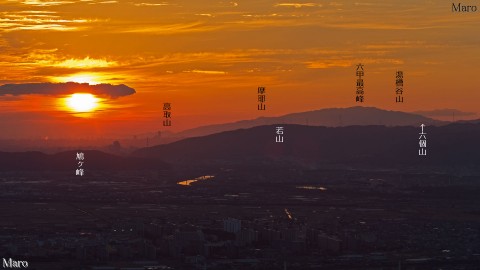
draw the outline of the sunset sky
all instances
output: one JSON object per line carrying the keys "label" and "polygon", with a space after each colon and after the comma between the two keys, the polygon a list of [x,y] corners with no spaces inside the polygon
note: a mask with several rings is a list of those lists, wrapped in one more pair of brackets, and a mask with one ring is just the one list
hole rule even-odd
{"label": "sunset sky", "polygon": [[[160,130],[178,131],[196,126],[333,107],[370,106],[391,110],[412,111],[452,108],[480,114],[480,35],[480,13],[452,13],[452,2],[407,0],[397,1],[305,1],[297,2],[262,0],[255,1],[143,0],[139,1],[55,0],[0,0],[0,85],[9,84],[80,82],[95,84],[123,84],[136,90],[134,94],[95,96],[99,105],[96,111],[86,114],[76,113],[67,105],[68,93],[52,91],[30,92],[20,95],[0,93],[0,138],[127,136]],[[359,62],[365,65],[365,103],[355,103],[355,67]],[[398,69],[404,72],[404,103],[395,103],[395,73]],[[266,86],[266,111],[257,111],[257,86]],[[162,126],[164,101],[172,104],[172,126],[167,128]]]}

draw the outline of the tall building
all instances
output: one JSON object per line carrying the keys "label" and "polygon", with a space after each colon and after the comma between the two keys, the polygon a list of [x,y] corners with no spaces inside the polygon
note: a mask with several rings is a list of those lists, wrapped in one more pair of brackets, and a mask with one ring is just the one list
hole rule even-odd
{"label": "tall building", "polygon": [[228,219],[223,220],[223,223],[224,231],[232,233],[236,233],[240,231],[241,229],[241,220],[236,219],[232,218],[228,218]]}

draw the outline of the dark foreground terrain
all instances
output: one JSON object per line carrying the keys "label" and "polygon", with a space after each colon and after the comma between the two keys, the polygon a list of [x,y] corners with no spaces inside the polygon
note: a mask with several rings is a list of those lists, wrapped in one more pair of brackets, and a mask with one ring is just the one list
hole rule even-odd
{"label": "dark foreground terrain", "polygon": [[[293,125],[285,125],[284,143],[276,143],[276,126],[263,126],[220,133],[142,149],[123,156],[84,150],[85,164],[76,161],[78,150],[47,155],[39,152],[0,153],[0,254],[3,259],[29,262],[29,269],[265,269],[480,269],[480,129],[480,123],[427,127],[428,156],[419,156],[419,127],[356,126],[333,128]],[[86,168],[83,176],[76,176],[78,168]]]}
{"label": "dark foreground terrain", "polygon": [[342,168],[303,168],[268,165],[231,166],[223,167],[181,168],[175,173],[160,171],[94,171],[83,177],[73,176],[71,172],[3,172],[0,176],[0,254],[5,258],[28,261],[30,269],[379,269],[480,269],[480,179],[475,176],[451,175],[437,172],[421,173],[392,170],[376,170],[364,171]]}

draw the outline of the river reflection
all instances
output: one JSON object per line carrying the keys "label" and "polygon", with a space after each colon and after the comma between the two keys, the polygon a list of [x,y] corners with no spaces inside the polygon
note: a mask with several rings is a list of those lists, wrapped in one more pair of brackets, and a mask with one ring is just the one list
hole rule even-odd
{"label": "river reflection", "polygon": [[312,186],[296,186],[297,189],[301,189],[314,190],[318,190],[325,191],[328,189],[324,187]]}
{"label": "river reflection", "polygon": [[194,179],[188,180],[186,180],[176,183],[183,186],[189,186],[194,183],[200,181],[209,180],[215,177],[216,176],[211,175],[207,175],[205,176],[201,176]]}

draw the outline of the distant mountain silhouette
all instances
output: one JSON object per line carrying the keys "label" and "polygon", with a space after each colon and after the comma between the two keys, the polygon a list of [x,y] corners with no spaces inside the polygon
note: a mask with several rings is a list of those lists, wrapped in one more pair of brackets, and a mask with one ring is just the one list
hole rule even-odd
{"label": "distant mountain silhouette", "polygon": [[453,117],[458,116],[456,117],[469,116],[474,116],[478,115],[474,112],[470,112],[462,111],[455,109],[435,109],[437,110],[423,111],[415,111],[412,113],[422,115],[426,117]]}
{"label": "distant mountain silhouette", "polygon": [[[76,151],[68,151],[50,155],[39,152],[0,152],[0,171],[19,171],[40,170],[47,171],[74,170],[77,168]],[[144,159],[146,158],[124,157],[109,154],[99,151],[88,150],[83,152],[85,157],[83,167],[86,171],[91,170],[116,170],[114,171],[131,170],[164,169],[170,166],[164,162],[154,158]]]}
{"label": "distant mountain silhouette", "polygon": [[278,125],[284,127],[284,143],[275,143],[276,125],[264,126],[225,132],[201,137],[190,138],[169,144],[140,149],[131,154],[138,157],[158,158],[168,162],[177,163],[224,162],[248,162],[262,160],[288,160],[300,162],[309,162],[391,168],[401,168],[405,166],[464,167],[480,168],[480,124],[452,124],[440,127],[426,126],[425,130],[427,134],[427,156],[418,156],[420,127],[353,126],[336,128],[293,125]]}
{"label": "distant mountain silhouette", "polygon": [[293,113],[277,117],[262,117],[251,120],[246,120],[230,123],[203,126],[183,131],[174,135],[178,137],[194,137],[208,135],[226,131],[265,125],[278,124],[291,124],[332,127],[360,125],[409,126],[418,126],[422,123],[429,125],[442,125],[448,123],[412,113],[382,110],[374,107],[352,107],[348,108],[333,108],[297,113]]}

